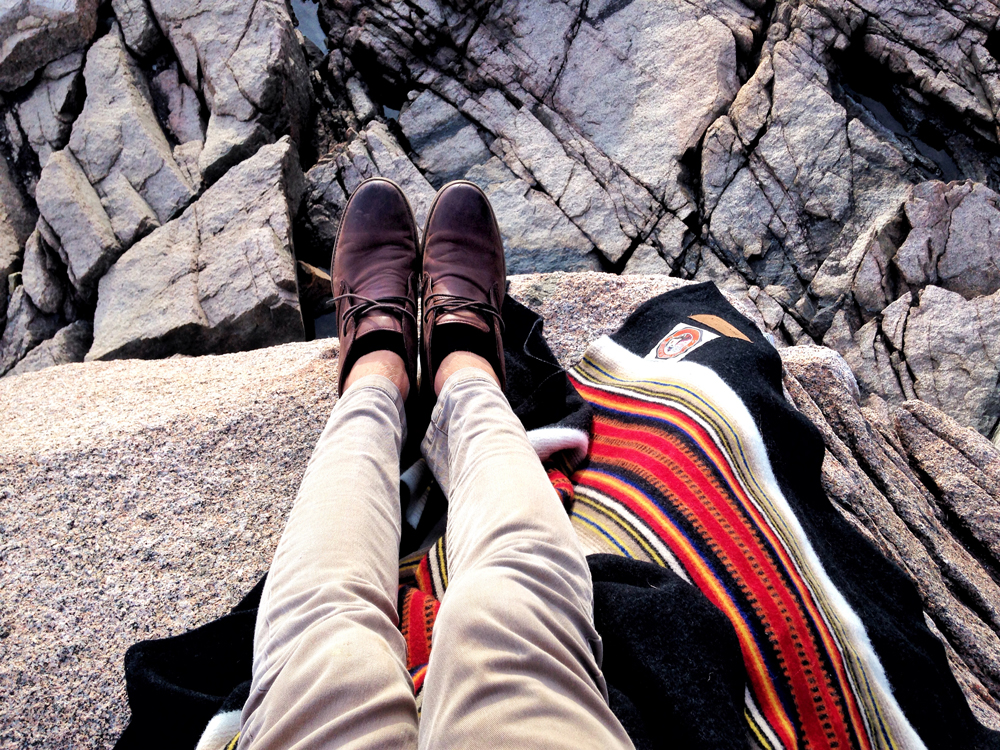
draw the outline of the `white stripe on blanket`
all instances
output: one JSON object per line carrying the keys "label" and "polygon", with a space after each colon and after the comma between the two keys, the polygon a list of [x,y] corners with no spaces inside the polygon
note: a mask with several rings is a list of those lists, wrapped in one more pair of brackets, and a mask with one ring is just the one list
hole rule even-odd
{"label": "white stripe on blanket", "polygon": [[239,732],[241,727],[241,710],[235,710],[216,714],[208,723],[197,745],[195,750],[223,750]]}

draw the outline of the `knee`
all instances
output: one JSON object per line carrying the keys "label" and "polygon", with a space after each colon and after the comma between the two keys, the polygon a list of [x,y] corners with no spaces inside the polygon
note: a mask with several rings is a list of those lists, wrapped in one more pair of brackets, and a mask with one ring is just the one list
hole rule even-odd
{"label": "knee", "polygon": [[535,560],[532,565],[515,567],[500,564],[468,571],[463,577],[453,580],[445,594],[435,627],[435,637],[449,642],[498,646],[497,639],[509,641],[506,645],[515,652],[524,644],[519,644],[529,632],[533,641],[554,636],[559,640],[567,633],[590,635],[592,629],[592,592],[588,582],[570,580],[557,569],[546,566],[543,561]]}
{"label": "knee", "polygon": [[[512,597],[535,597],[542,600],[555,600],[566,599],[589,611],[592,606],[592,581],[587,561],[574,536],[567,536],[546,528],[517,528],[505,529],[501,526],[483,540],[476,554],[456,554],[455,566],[449,565],[450,580],[448,594],[461,580],[463,589],[469,592],[462,596],[478,597],[485,591],[507,592]],[[479,606],[491,606],[490,597],[484,596]]]}

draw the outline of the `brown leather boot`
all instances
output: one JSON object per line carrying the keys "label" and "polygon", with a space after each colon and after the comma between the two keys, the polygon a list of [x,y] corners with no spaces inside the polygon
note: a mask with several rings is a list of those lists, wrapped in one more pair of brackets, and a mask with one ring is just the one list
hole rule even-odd
{"label": "brown leather boot", "polygon": [[475,184],[464,181],[454,181],[441,188],[429,212],[423,239],[423,340],[421,349],[423,389],[432,395],[435,375],[441,360],[452,351],[470,351],[484,357],[491,363],[503,390],[506,386],[502,336],[503,326],[501,312],[506,284],[506,271],[503,244],[494,213],[486,196]]}
{"label": "brown leather boot", "polygon": [[405,362],[412,395],[416,391],[417,349],[417,293],[421,267],[418,251],[418,236],[412,211],[403,193],[395,183],[380,177],[365,181],[354,191],[344,211],[334,250],[331,272],[331,283],[336,304],[340,350],[339,393],[343,393],[345,379],[360,355],[381,349],[396,351]]}

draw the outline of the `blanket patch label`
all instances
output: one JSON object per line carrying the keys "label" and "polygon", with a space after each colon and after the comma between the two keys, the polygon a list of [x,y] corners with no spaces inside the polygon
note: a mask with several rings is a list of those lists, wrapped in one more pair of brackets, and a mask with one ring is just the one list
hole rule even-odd
{"label": "blanket patch label", "polygon": [[665,336],[658,343],[644,359],[667,360],[681,360],[690,353],[709,341],[720,337],[717,334],[697,326],[682,323],[677,325]]}

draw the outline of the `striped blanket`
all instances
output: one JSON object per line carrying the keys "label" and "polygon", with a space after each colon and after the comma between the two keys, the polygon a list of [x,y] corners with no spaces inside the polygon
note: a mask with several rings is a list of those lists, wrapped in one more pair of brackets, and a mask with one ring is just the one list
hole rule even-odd
{"label": "striped blanket", "polygon": [[[713,285],[703,283],[663,295],[643,304],[615,334],[596,341],[566,377],[542,339],[540,318],[510,299],[504,308],[509,397],[536,448],[585,548],[594,581],[595,624],[604,642],[604,666],[613,710],[638,748],[928,748],[932,750],[1000,748],[1000,736],[977,724],[948,666],[943,646],[926,627],[920,600],[911,581],[851,527],[825,497],[820,480],[824,449],[818,430],[783,398],[781,359],[761,331],[729,305]],[[217,750],[233,739],[249,686],[252,636],[262,581],[230,614],[178,637],[135,644],[125,658],[132,720],[116,747],[194,747]],[[401,561],[398,611],[419,706],[440,602],[448,586],[448,535]],[[422,539],[425,524],[437,525],[436,512],[410,530]]]}
{"label": "striped blanket", "polygon": [[590,464],[573,476],[575,491],[571,517],[588,552],[612,552],[666,566],[699,589],[732,623],[740,642],[748,678],[745,716],[755,741],[762,747],[896,748],[924,747],[899,707],[860,620],[830,580],[776,482],[755,424],[739,398],[708,367],[683,361],[642,359],[606,339],[597,342],[572,374],[574,384],[594,410]]}
{"label": "striped blanket", "polygon": [[[729,621],[739,642],[746,678],[743,716],[748,746],[762,748],[906,748],[947,747],[966,731],[982,736],[948,672],[942,648],[924,628],[915,594],[899,572],[844,523],[823,495],[819,482],[823,446],[815,430],[781,397],[780,358],[762,334],[726,302],[714,287],[708,285],[676,291],[648,303],[615,335],[595,341],[569,376],[585,407],[559,425],[529,432],[549,468],[549,477],[564,500],[586,553],[616,555],[665,567],[708,599]],[[418,694],[422,686],[438,603],[447,586],[447,542],[444,537],[426,553],[403,561],[399,604],[403,631],[411,648],[409,665]],[[908,676],[913,672],[941,680],[935,688],[949,700],[920,698]],[[909,671],[898,666],[913,657]],[[897,674],[887,674],[886,657]]]}

